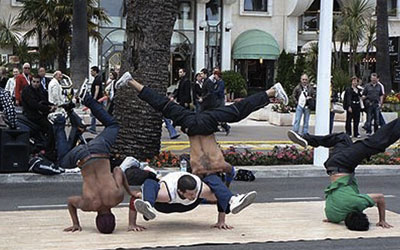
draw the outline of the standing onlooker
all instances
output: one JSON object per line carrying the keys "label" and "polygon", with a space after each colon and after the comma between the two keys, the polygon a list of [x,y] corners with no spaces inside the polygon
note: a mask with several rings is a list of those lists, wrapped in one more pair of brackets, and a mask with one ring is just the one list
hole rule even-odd
{"label": "standing onlooker", "polygon": [[202,79],[201,73],[197,73],[195,76],[195,81],[193,89],[193,102],[195,107],[195,111],[198,112],[200,111],[200,104],[202,101],[201,94],[202,96],[203,77]]}
{"label": "standing onlooker", "polygon": [[48,101],[53,104],[59,106],[64,104],[65,102],[65,98],[63,94],[62,93],[62,87],[60,83],[60,82],[62,79],[62,73],[61,71],[57,71],[53,74],[53,78],[48,85]]}
{"label": "standing onlooker", "polygon": [[202,91],[202,97],[201,95],[202,100],[201,105],[201,111],[212,109],[217,107],[217,98],[215,93],[216,85],[216,81],[220,79],[221,74],[220,71],[214,72],[211,76],[207,78],[208,71],[205,68],[200,71],[204,80]]}
{"label": "standing onlooker", "polygon": [[108,96],[108,100],[106,108],[108,112],[108,113],[112,115],[114,107],[114,98],[116,89],[115,88],[115,83],[118,75],[115,71],[111,71],[109,74],[109,78],[107,82],[107,84],[105,88],[105,94]]}
{"label": "standing onlooker", "polygon": [[[225,105],[225,83],[221,77],[221,72],[219,68],[215,68],[213,72],[214,74],[218,74],[219,75],[219,79],[216,82],[216,87],[215,91],[217,100],[217,107],[224,107]],[[225,130],[227,136],[228,135],[229,135],[231,127],[225,122],[221,123],[220,122],[221,127]]]}
{"label": "standing onlooker", "polygon": [[[97,66],[93,66],[92,68],[91,66],[91,74],[93,78],[94,76],[94,80],[91,86],[91,93],[92,97],[96,100],[98,100],[103,97],[103,86],[102,88],[103,83],[102,78],[100,73],[99,75],[99,69]],[[89,132],[93,134],[96,134],[96,119],[94,115],[92,113],[91,115],[91,122],[90,129],[88,129]]]}
{"label": "standing onlooker", "polygon": [[[44,94],[47,98],[48,96],[48,86],[50,81],[51,80],[44,75],[46,75],[46,71],[44,67],[40,67],[38,71],[38,75],[41,77],[40,82],[41,84],[40,89]],[[62,78],[62,75],[61,76]]]}
{"label": "standing onlooker", "polygon": [[5,90],[9,92],[14,102],[15,102],[15,81],[20,72],[18,68],[13,68],[13,77],[8,80],[6,85]]}
{"label": "standing onlooker", "polygon": [[30,69],[30,64],[28,63],[24,63],[23,66],[23,72],[19,75],[17,77],[15,81],[15,91],[16,105],[18,106],[22,106],[22,103],[21,94],[23,90],[26,86],[30,85],[31,78]]}
{"label": "standing onlooker", "polygon": [[[381,109],[379,109],[379,126],[381,127],[385,125],[386,123],[382,114]],[[380,81],[379,74],[378,76],[378,84],[381,86],[382,90],[384,97],[383,95],[383,100],[385,100],[385,90],[384,86]],[[382,103],[383,105],[383,102]]]}
{"label": "standing onlooker", "polygon": [[295,119],[293,127],[293,131],[299,133],[300,126],[300,122],[303,115],[304,115],[303,124],[303,132],[300,134],[304,134],[308,133],[310,113],[310,105],[312,100],[313,102],[314,98],[314,89],[309,83],[308,75],[304,73],[301,77],[301,82],[297,85],[293,91],[292,96],[296,103],[296,110]]}
{"label": "standing onlooker", "polygon": [[352,134],[351,127],[351,123],[353,119],[353,135],[356,139],[361,137],[359,133],[358,127],[359,127],[361,108],[361,91],[358,87],[359,83],[359,81],[358,77],[354,76],[351,79],[351,86],[345,89],[344,100],[343,106],[346,112],[346,124],[345,126],[346,132],[350,137]]}
{"label": "standing onlooker", "polygon": [[378,78],[376,73],[371,73],[371,82],[367,84],[364,89],[362,94],[362,98],[366,107],[367,111],[367,118],[366,127],[368,137],[372,134],[372,120],[374,120],[374,132],[378,131],[379,125],[379,111],[381,106],[383,102],[383,91],[381,87],[378,83]]}
{"label": "standing onlooker", "polygon": [[4,89],[7,83],[8,79],[7,72],[6,68],[2,67],[0,67],[0,87]]}
{"label": "standing onlooker", "polygon": [[176,99],[177,103],[178,103],[182,106],[188,109],[190,108],[191,98],[191,83],[189,79],[188,79],[186,75],[186,71],[184,68],[180,68],[178,72],[179,76],[179,80],[177,84],[177,88],[175,90],[172,95],[173,99]]}

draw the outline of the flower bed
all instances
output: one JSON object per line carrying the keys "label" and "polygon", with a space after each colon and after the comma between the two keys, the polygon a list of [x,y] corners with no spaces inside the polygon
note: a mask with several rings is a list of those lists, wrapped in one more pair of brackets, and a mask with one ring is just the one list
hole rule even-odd
{"label": "flower bed", "polygon": [[[313,149],[309,148],[304,150],[293,146],[289,146],[281,147],[275,146],[272,151],[264,152],[254,152],[247,150],[238,150],[232,147],[222,152],[226,161],[234,166],[256,166],[281,165],[304,164],[313,164]],[[162,168],[174,167],[179,168],[180,163],[179,156],[174,154],[169,151],[164,151],[152,159],[148,159],[147,161],[151,167]],[[362,164],[375,165],[400,165],[400,148],[396,148],[394,151],[382,153],[372,156],[369,161],[365,160]]]}

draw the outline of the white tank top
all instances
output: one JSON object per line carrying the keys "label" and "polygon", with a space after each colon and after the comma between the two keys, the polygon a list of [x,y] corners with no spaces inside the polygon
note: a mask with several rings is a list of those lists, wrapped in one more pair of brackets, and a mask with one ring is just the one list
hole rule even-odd
{"label": "white tank top", "polygon": [[[189,173],[183,172],[172,172],[174,173],[170,173],[165,176],[161,178],[160,183],[164,182],[166,186],[170,199],[169,203],[177,203],[185,205],[189,205],[195,202],[199,197],[202,190],[202,182],[200,178],[199,177]],[[197,185],[196,186],[196,196],[197,198],[195,200],[183,199],[179,196],[178,191],[178,182],[179,178],[184,175],[189,175],[193,177],[196,181]]]}

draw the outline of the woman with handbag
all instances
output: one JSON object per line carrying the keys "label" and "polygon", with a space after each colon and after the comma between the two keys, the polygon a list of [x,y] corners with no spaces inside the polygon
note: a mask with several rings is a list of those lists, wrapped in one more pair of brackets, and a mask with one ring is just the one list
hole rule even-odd
{"label": "woman with handbag", "polygon": [[358,89],[359,81],[358,77],[354,76],[351,78],[352,84],[352,85],[346,89],[344,97],[344,108],[346,111],[346,124],[345,126],[346,132],[350,137],[352,134],[351,127],[351,123],[353,119],[353,135],[356,139],[361,137],[359,133],[358,127],[359,127],[361,108],[361,102],[360,98],[361,96],[361,92],[359,88]]}

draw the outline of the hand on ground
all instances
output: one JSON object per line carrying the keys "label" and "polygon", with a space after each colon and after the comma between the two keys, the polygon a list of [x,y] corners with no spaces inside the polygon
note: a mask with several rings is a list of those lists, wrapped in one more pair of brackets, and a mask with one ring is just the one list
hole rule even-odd
{"label": "hand on ground", "polygon": [[129,231],[133,231],[138,232],[146,230],[146,228],[142,226],[138,225],[129,225],[128,230]]}
{"label": "hand on ground", "polygon": [[66,228],[62,231],[66,232],[69,232],[82,231],[82,228],[78,225],[73,225],[73,226]]}
{"label": "hand on ground", "polygon": [[234,228],[233,226],[228,225],[225,223],[216,223],[216,224],[212,226],[212,228],[216,228],[226,230],[230,230]]}

